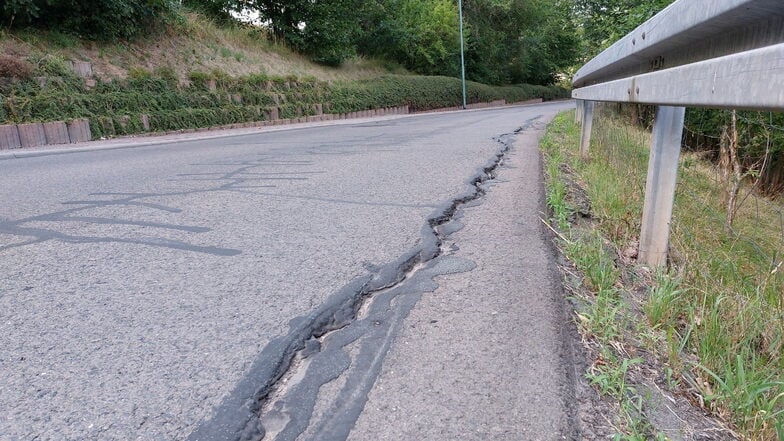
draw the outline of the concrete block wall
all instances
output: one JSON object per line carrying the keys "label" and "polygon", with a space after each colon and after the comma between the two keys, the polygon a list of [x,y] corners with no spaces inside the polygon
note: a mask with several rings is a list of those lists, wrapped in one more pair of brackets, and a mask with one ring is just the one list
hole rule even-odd
{"label": "concrete block wall", "polygon": [[66,144],[70,143],[70,138],[68,132],[66,123],[61,121],[56,122],[43,123],[43,128],[45,135],[46,144],[51,145],[62,144]]}
{"label": "concrete block wall", "polygon": [[21,148],[21,141],[19,136],[18,129],[16,125],[0,125],[0,150]]}
{"label": "concrete block wall", "polygon": [[18,124],[17,127],[22,148],[36,147],[46,145],[46,136],[42,123],[30,123],[28,124]]}
{"label": "concrete block wall", "polygon": [[82,119],[66,122],[33,123],[12,125],[0,125],[0,150],[35,147],[83,142],[91,140],[91,134],[88,119]]}
{"label": "concrete block wall", "polygon": [[90,62],[80,61],[72,61],[72,68],[74,72],[78,77],[83,78],[91,78],[93,75],[92,69],[92,65]]}

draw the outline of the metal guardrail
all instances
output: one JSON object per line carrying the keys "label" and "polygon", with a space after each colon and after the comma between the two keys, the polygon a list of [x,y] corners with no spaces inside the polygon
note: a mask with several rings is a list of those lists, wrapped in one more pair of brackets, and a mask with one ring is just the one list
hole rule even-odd
{"label": "metal guardrail", "polygon": [[578,70],[573,79],[573,97],[578,100],[577,118],[582,124],[581,153],[586,158],[589,153],[594,101],[657,105],[646,187],[639,255],[640,260],[654,267],[666,263],[669,234],[685,112],[685,107],[697,107],[784,111],[784,0],[678,0],[611,46]]}

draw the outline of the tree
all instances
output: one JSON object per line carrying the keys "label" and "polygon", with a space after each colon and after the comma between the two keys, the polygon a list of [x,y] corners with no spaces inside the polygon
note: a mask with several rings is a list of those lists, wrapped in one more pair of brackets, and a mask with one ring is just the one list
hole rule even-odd
{"label": "tree", "polygon": [[571,24],[571,4],[563,0],[552,1],[538,0],[466,0],[464,4],[466,19],[470,26],[468,33],[467,74],[472,80],[495,84],[526,83],[551,84],[558,74],[576,62],[579,43]]}
{"label": "tree", "polygon": [[297,32],[299,26],[305,19],[311,4],[310,0],[250,0],[249,7],[257,11],[262,21],[266,21],[275,38],[281,40],[286,40]]}
{"label": "tree", "polygon": [[379,57],[394,61],[415,72],[434,75],[458,75],[459,47],[458,11],[455,3],[450,0],[389,0],[377,2],[366,10],[368,19],[364,21],[363,37],[361,43],[361,52],[366,55]]}
{"label": "tree", "polygon": [[356,0],[331,0],[327,1],[318,1],[310,4],[300,14],[296,15],[300,20],[294,28],[289,28],[286,32],[287,40],[301,52],[311,57],[314,61],[324,64],[336,66],[346,59],[356,56],[356,42],[360,28],[355,20],[362,5]]}
{"label": "tree", "polygon": [[646,21],[675,0],[574,0],[575,14],[578,24],[582,27],[584,45],[583,50],[586,58],[592,57]]}
{"label": "tree", "polygon": [[361,0],[247,0],[244,4],[247,8],[258,12],[260,18],[269,28],[274,39],[287,42],[299,51],[309,56],[315,61],[330,65],[338,65],[344,60],[356,55],[356,42],[360,28],[356,18],[361,17],[363,8]]}
{"label": "tree", "polygon": [[182,4],[189,8],[202,13],[217,21],[229,23],[234,22],[233,12],[240,12],[249,5],[249,0],[182,0]]}
{"label": "tree", "polygon": [[21,27],[25,26],[46,29],[55,29],[82,37],[99,40],[112,40],[130,38],[149,30],[157,23],[170,19],[174,13],[173,0],[6,0],[0,7],[0,20],[8,26]]}

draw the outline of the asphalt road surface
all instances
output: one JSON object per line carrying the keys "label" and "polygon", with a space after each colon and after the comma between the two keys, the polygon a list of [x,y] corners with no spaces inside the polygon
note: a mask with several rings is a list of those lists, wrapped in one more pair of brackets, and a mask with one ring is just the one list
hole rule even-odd
{"label": "asphalt road surface", "polygon": [[[0,160],[0,440],[164,440],[299,439],[330,440],[355,439],[377,439],[378,418],[364,405],[385,399],[374,387],[376,380],[411,384],[381,370],[391,347],[392,364],[412,373],[423,365],[417,355],[399,354],[395,348],[410,312],[427,293],[438,292],[435,276],[471,275],[481,257],[458,256],[460,229],[454,217],[485,199],[484,181],[493,177],[502,155],[527,133],[541,133],[544,122],[573,103],[552,104],[413,116],[122,149]],[[528,191],[529,210],[541,203],[541,191]],[[481,366],[492,366],[502,348],[489,351]],[[531,292],[555,289],[546,277]],[[536,138],[528,136],[524,144],[535,156]],[[525,171],[537,175],[524,189],[539,185],[537,167]],[[486,290],[492,290],[493,277],[485,276]],[[486,388],[502,388],[505,384],[485,384]]]}

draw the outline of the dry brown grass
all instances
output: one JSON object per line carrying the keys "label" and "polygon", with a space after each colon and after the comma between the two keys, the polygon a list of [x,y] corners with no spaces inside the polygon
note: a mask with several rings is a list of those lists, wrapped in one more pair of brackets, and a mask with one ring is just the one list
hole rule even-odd
{"label": "dry brown grass", "polygon": [[295,75],[299,77],[313,77],[326,81],[372,77],[385,73],[385,69],[372,60],[352,60],[337,69],[315,64],[281,44],[273,44],[266,39],[262,31],[249,27],[222,27],[197,14],[185,12],[183,22],[170,28],[166,33],[153,36],[143,40],[110,44],[101,44],[81,41],[55,32],[20,32],[13,34],[0,34],[0,52],[20,58],[45,55],[53,55],[68,59],[89,61],[93,63],[93,72],[100,78],[125,78],[131,68],[143,68],[151,71],[159,67],[170,67],[184,80],[191,71],[209,71],[219,69],[233,76],[262,73],[272,76]]}
{"label": "dry brown grass", "polygon": [[33,66],[28,62],[20,58],[9,55],[0,55],[0,77],[6,77],[24,79],[31,77],[33,74]]}

